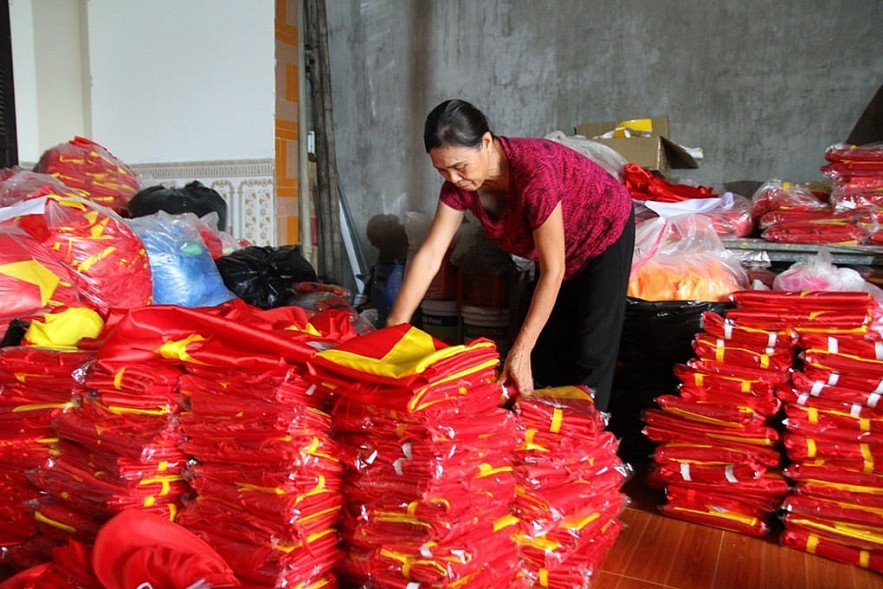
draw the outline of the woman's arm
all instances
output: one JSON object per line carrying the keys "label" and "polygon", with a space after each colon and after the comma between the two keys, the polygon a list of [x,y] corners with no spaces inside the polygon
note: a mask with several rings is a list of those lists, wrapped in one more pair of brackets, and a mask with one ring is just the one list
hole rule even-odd
{"label": "woman's arm", "polygon": [[439,201],[429,232],[413,258],[408,260],[403,281],[395,303],[387,319],[388,326],[409,322],[439,269],[444,256],[463,220],[465,214]]}
{"label": "woman's arm", "polygon": [[542,330],[548,320],[556,301],[565,272],[565,246],[562,207],[559,202],[544,223],[533,232],[534,242],[538,256],[539,276],[526,316],[510,350],[500,378],[501,382],[512,381],[519,393],[525,393],[534,389],[531,365],[531,353]]}

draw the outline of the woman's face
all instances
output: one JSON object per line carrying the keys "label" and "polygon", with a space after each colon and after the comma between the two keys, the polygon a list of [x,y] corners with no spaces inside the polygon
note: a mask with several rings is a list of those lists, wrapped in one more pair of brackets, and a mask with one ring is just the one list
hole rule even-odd
{"label": "woman's face", "polygon": [[435,147],[428,152],[433,165],[445,180],[453,184],[462,190],[475,191],[484,183],[488,176],[490,147],[492,143],[491,133],[486,133],[479,147],[453,146]]}

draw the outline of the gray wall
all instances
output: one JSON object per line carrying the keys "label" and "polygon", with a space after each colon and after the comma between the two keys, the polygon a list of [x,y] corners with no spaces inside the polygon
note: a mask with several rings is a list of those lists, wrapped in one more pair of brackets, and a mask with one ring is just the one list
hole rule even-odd
{"label": "gray wall", "polygon": [[684,145],[704,148],[705,159],[698,170],[676,171],[677,179],[721,187],[723,182],[780,178],[801,181],[821,180],[824,148],[845,138],[883,80],[883,0],[560,0],[329,0],[328,9],[335,128],[342,187],[363,240],[368,219],[379,213],[433,212],[441,179],[432,169],[422,147],[422,123],[429,109],[448,97],[466,98],[485,111],[496,134],[539,137],[557,129],[571,134],[576,123],[666,114],[670,117],[671,138]]}

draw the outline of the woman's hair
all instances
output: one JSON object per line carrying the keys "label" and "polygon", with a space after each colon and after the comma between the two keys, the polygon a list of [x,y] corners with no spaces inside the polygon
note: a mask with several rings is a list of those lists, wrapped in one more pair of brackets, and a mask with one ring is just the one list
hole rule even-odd
{"label": "woman's hair", "polygon": [[424,129],[424,144],[427,154],[432,148],[449,146],[480,147],[483,135],[490,131],[486,116],[473,105],[463,100],[453,99],[441,103],[432,110],[427,117]]}

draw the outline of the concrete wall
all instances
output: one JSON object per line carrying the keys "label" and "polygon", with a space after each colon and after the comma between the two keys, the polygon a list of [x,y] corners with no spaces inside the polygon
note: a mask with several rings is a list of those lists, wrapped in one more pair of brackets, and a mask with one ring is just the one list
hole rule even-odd
{"label": "concrete wall", "polygon": [[709,2],[705,0],[336,0],[328,3],[336,137],[343,189],[364,236],[364,225],[375,213],[433,212],[440,180],[421,148],[424,115],[443,98],[465,97],[487,112],[494,132],[516,136],[541,136],[558,129],[570,133],[577,123],[665,114],[670,117],[671,137],[683,145],[704,148],[705,160],[699,170],[678,173],[680,179],[718,186],[724,182],[778,177],[799,181],[819,180],[824,148],[845,138],[883,80],[883,0],[833,0]]}

